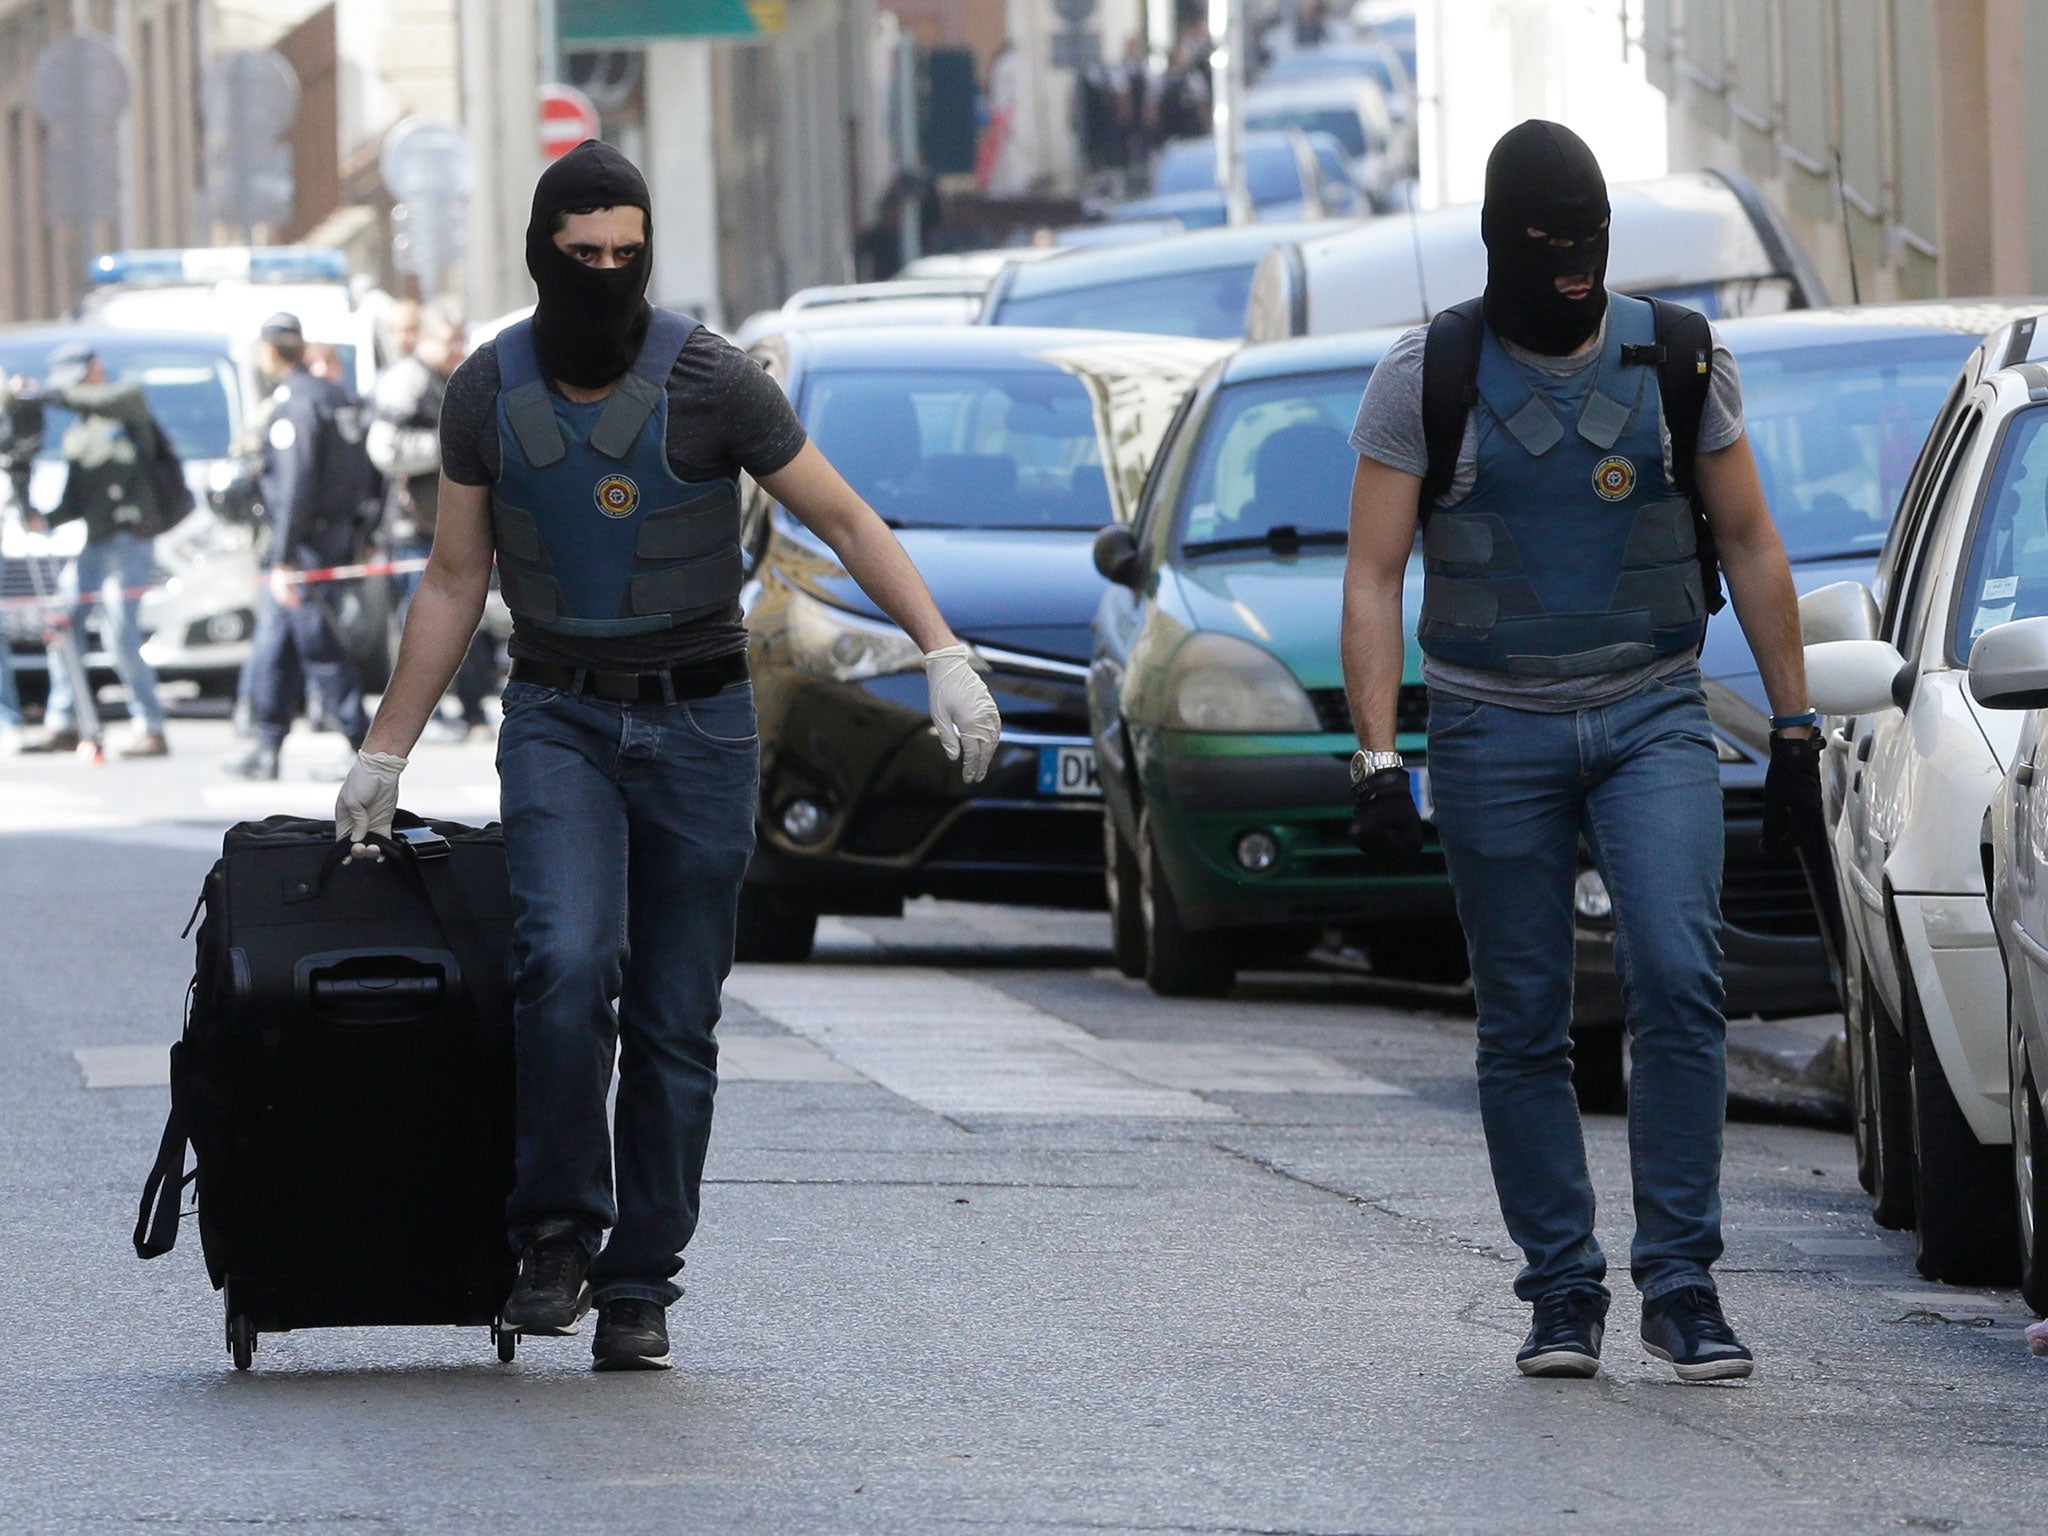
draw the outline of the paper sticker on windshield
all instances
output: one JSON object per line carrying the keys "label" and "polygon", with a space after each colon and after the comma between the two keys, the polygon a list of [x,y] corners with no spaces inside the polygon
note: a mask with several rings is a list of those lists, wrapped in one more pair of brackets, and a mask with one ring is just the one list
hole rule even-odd
{"label": "paper sticker on windshield", "polygon": [[1609,501],[1618,501],[1627,497],[1635,487],[1637,477],[1635,467],[1626,457],[1611,455],[1601,460],[1595,467],[1593,475],[1594,490],[1602,498]]}
{"label": "paper sticker on windshield", "polygon": [[1981,597],[1984,602],[2016,598],[2018,580],[2015,576],[1988,579],[1984,582]]}
{"label": "paper sticker on windshield", "polygon": [[2015,611],[2016,603],[2007,603],[2001,607],[1979,606],[1970,634],[1973,639],[1991,628],[2011,621]]}

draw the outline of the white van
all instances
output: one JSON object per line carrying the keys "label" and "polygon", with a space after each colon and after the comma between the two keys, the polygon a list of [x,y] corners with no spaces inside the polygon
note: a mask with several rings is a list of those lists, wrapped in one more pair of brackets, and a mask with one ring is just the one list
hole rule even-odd
{"label": "white van", "polygon": [[[1709,170],[1611,186],[1612,220],[1607,286],[1620,291],[1672,299],[1716,318],[1821,306],[1829,301],[1809,259],[1749,181]],[[1486,282],[1486,255],[1480,232],[1480,207],[1475,202],[1410,214],[1388,214],[1334,234],[1278,245],[1263,256],[1253,280],[1246,311],[1246,341],[1257,342],[1421,323],[1436,311],[1480,294]]]}

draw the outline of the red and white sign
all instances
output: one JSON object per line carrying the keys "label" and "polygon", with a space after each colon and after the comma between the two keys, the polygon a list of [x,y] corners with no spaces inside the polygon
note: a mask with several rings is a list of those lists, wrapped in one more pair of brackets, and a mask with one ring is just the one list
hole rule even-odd
{"label": "red and white sign", "polygon": [[582,142],[598,136],[600,124],[597,110],[586,95],[572,86],[551,83],[540,88],[539,135],[543,158],[549,161],[556,160]]}

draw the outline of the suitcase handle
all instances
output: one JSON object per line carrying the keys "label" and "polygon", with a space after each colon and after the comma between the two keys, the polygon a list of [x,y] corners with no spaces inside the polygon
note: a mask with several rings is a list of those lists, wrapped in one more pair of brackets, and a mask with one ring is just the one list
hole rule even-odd
{"label": "suitcase handle", "polygon": [[363,1026],[416,1024],[444,1011],[460,984],[460,971],[452,954],[443,949],[391,949],[331,951],[302,957],[295,968],[295,987],[301,1007],[330,1022]]}

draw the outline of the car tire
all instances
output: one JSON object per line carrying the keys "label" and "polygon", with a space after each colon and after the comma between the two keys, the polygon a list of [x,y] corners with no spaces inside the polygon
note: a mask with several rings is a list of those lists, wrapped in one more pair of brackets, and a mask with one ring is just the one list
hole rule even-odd
{"label": "car tire", "polygon": [[1873,1148],[1873,1221],[1886,1229],[1905,1230],[1914,1226],[1916,1190],[1914,1160],[1911,1057],[1904,1031],[1893,1020],[1866,973],[1863,995],[1863,1036]]}
{"label": "car tire", "polygon": [[1581,1114],[1621,1114],[1627,1111],[1626,1025],[1604,1024],[1573,1030],[1571,1045],[1571,1081]]}
{"label": "car tire", "polygon": [[738,903],[735,955],[736,962],[765,963],[797,963],[809,959],[814,949],[818,911],[779,889],[743,884]]}
{"label": "car tire", "polygon": [[1226,935],[1219,933],[1192,933],[1182,925],[1176,903],[1148,829],[1141,827],[1141,897],[1146,981],[1155,994],[1166,997],[1222,997],[1235,983],[1235,957]]}
{"label": "car tire", "polygon": [[2019,1042],[2014,1041],[2014,1059],[2017,1065],[2011,1102],[2015,1204],[2018,1225],[2019,1285],[2024,1299],[2036,1314],[2048,1316],[2048,1117],[2044,1117],[2040,1092]]}
{"label": "car tire", "polygon": [[1942,1067],[1921,1008],[1909,983],[1905,993],[1911,1064],[1914,1197],[1918,1273],[1930,1280],[1960,1285],[2006,1284],[2015,1277],[2017,1245],[2009,1150],[1980,1144],[1964,1115]]}
{"label": "car tire", "polygon": [[1103,811],[1106,894],[1111,926],[1113,960],[1118,971],[1126,978],[1142,981],[1146,977],[1146,938],[1141,896],[1142,879],[1137,854],[1119,832],[1106,804]]}
{"label": "car tire", "polygon": [[1469,979],[1469,958],[1462,929],[1454,919],[1400,922],[1375,926],[1365,934],[1366,949],[1375,975],[1403,981],[1454,985]]}

